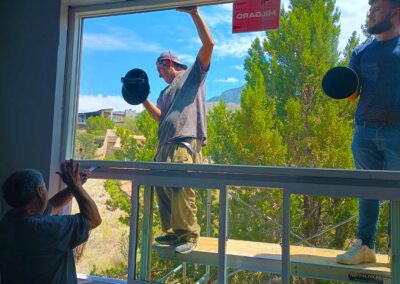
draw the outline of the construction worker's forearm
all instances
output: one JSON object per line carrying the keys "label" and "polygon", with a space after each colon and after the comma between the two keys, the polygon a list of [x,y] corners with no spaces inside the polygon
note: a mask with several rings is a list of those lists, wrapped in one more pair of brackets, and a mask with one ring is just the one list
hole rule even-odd
{"label": "construction worker's forearm", "polygon": [[152,117],[158,122],[160,121],[161,117],[161,110],[150,101],[149,100],[145,100],[147,101],[143,102],[143,105]]}
{"label": "construction worker's forearm", "polygon": [[199,37],[202,43],[202,46],[206,49],[212,50],[214,46],[214,40],[212,35],[211,32],[202,18],[199,11],[196,12],[191,15],[194,23],[198,32]]}

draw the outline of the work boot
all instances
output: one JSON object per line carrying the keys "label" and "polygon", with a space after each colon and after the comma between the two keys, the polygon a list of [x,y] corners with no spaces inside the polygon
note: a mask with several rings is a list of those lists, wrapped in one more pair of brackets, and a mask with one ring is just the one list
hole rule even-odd
{"label": "work boot", "polygon": [[177,236],[174,234],[167,233],[167,234],[160,236],[156,237],[155,240],[158,243],[162,245],[176,245],[180,243],[180,242]]}
{"label": "work boot", "polygon": [[355,239],[353,242],[352,247],[346,252],[342,254],[337,255],[336,258],[336,262],[341,264],[354,265],[365,263],[376,263],[376,259],[375,250],[370,248],[366,245],[362,245],[362,241],[359,239]]}

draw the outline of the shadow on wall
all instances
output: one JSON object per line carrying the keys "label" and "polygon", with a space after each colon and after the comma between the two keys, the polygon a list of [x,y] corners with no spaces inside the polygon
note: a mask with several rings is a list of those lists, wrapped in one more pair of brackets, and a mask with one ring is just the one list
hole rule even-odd
{"label": "shadow on wall", "polygon": [[5,213],[10,209],[11,209],[7,204],[3,198],[2,193],[2,189],[0,192],[1,192],[0,197],[0,220],[1,220]]}

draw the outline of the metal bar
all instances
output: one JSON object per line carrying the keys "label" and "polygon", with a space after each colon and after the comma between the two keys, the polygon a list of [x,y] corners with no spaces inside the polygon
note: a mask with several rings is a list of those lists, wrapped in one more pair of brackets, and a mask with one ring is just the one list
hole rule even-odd
{"label": "metal bar", "polygon": [[183,268],[182,264],[176,267],[172,270],[170,271],[165,275],[157,280],[155,281],[158,283],[162,283],[172,275],[178,271]]}
{"label": "metal bar", "polygon": [[209,237],[211,236],[211,200],[211,190],[209,189],[207,189],[206,206],[205,211],[206,209],[206,236]]}
{"label": "metal bar", "polygon": [[182,272],[183,276],[183,280],[182,278],[183,284],[185,284],[187,283],[187,263],[185,262],[184,261],[182,265],[183,267]]}
{"label": "metal bar", "polygon": [[196,284],[200,284],[209,280],[209,275],[206,273],[202,275],[195,283]]}
{"label": "metal bar", "polygon": [[227,212],[228,206],[227,191],[227,187],[220,188],[219,197],[219,228],[218,251],[218,278],[217,276],[218,283],[226,283],[227,276],[226,273],[227,259],[226,255],[227,233],[227,229],[228,219]]}
{"label": "metal bar", "polygon": [[214,4],[223,4],[232,2],[234,0],[172,0],[168,1],[162,0],[147,0],[123,1],[119,1],[111,3],[100,3],[105,1],[98,0],[96,4],[87,5],[85,0],[82,4],[76,4],[74,9],[81,16],[88,17],[92,17],[107,16],[131,13],[147,12],[178,8],[178,7],[198,5],[199,6]]}
{"label": "metal bar", "polygon": [[[206,209],[206,219],[207,223],[206,228],[206,233],[207,237],[211,237],[211,206],[212,202],[211,197],[211,190],[209,189],[207,189]],[[208,279],[210,276],[210,265],[206,265],[206,273],[205,273]]]}
{"label": "metal bar", "polygon": [[137,253],[138,241],[137,237],[138,235],[138,218],[139,196],[139,185],[132,181],[131,202],[130,228],[129,239],[128,262],[128,283],[133,284],[135,280],[136,276]]}
{"label": "metal bar", "polygon": [[152,186],[146,185],[144,191],[143,219],[142,230],[142,238],[141,255],[140,280],[151,280],[151,252],[152,248],[151,246],[152,240],[153,206],[153,199],[154,191]]}
{"label": "metal bar", "polygon": [[282,284],[290,284],[290,203],[291,193],[286,187],[283,191],[283,217],[282,240]]}
{"label": "metal bar", "polygon": [[227,277],[228,278],[244,270],[241,269],[238,269],[228,274]]}
{"label": "metal bar", "polygon": [[[395,181],[400,182],[400,172],[390,171],[368,170],[354,170],[332,169],[299,168],[277,167],[238,165],[197,164],[168,163],[152,162],[110,161],[102,160],[79,160],[80,164],[85,167],[96,166],[100,168],[113,168],[123,170],[133,169],[150,170],[161,170],[171,172],[187,171],[188,172],[207,172],[219,175],[227,173],[231,173],[237,175],[242,178],[242,174],[258,179],[262,179],[266,183],[265,177],[274,178],[278,178],[284,180],[295,178],[296,183],[308,183],[307,177],[317,183],[324,183],[325,178],[331,184],[340,184],[344,179],[348,185],[356,183],[359,181],[368,180],[371,187],[371,182],[379,180],[385,183],[385,181]],[[322,188],[321,193],[325,191]]]}
{"label": "metal bar", "polygon": [[400,201],[393,201],[390,206],[391,218],[391,248],[392,252],[391,261],[391,266],[392,278],[391,283],[400,283],[400,241]]}
{"label": "metal bar", "polygon": [[[329,231],[339,227],[357,218],[358,218],[358,214],[355,214],[347,219],[340,222],[331,226],[320,231],[315,234],[308,237],[303,240],[296,243],[294,244],[296,245],[300,244],[306,241],[308,241],[321,235]],[[384,201],[380,203],[380,207],[381,207],[389,202],[388,201]]]}
{"label": "metal bar", "polygon": [[[238,269],[228,274],[227,275],[227,281],[229,278],[230,277],[244,270],[242,269]],[[219,283],[216,279],[216,281],[211,282],[214,284],[218,284]]]}
{"label": "metal bar", "polygon": [[343,197],[395,200],[400,200],[400,173],[382,171],[378,174],[374,171],[356,171],[308,169],[273,168],[263,167],[188,164],[182,165],[166,163],[137,163],[119,162],[101,161],[82,161],[83,166],[99,166],[92,178],[130,179],[133,175],[138,182],[146,183],[151,181],[153,185],[170,186],[184,186],[208,188],[215,188],[222,185],[252,186],[282,188],[290,187],[293,194],[301,194]]}

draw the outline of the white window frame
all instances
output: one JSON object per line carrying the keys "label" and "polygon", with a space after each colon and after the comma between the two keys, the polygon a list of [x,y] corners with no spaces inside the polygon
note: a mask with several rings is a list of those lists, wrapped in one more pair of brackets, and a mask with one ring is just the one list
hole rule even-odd
{"label": "white window frame", "polygon": [[174,9],[179,7],[190,6],[199,6],[219,4],[232,3],[234,0],[173,0],[169,1],[163,0],[138,0],[122,2],[116,2],[102,3],[102,0],[92,1],[91,5],[85,6],[69,6],[68,26],[66,71],[65,82],[65,86],[63,127],[61,150],[62,159],[68,159],[73,158],[76,128],[76,124],[78,113],[79,80],[80,76],[83,20],[88,18],[138,13]]}

